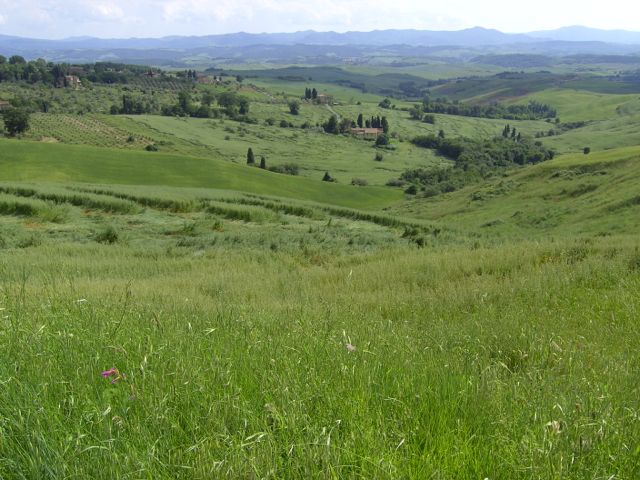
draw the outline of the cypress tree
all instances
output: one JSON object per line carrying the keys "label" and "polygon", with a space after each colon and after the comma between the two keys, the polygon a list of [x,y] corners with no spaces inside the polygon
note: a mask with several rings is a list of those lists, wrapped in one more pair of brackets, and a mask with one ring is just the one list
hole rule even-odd
{"label": "cypress tree", "polygon": [[255,163],[255,159],[254,154],[251,147],[250,149],[249,147],[247,154],[247,164],[250,165],[254,165]]}
{"label": "cypress tree", "polygon": [[357,124],[359,128],[363,128],[363,115],[361,112],[358,116],[357,120]]}
{"label": "cypress tree", "polygon": [[381,128],[382,128],[384,133],[387,134],[389,131],[389,124],[387,119],[384,115],[381,120]]}

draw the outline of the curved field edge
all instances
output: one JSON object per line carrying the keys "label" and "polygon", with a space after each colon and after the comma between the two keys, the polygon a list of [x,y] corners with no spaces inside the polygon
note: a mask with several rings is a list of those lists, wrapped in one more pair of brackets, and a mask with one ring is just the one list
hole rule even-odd
{"label": "curved field edge", "polygon": [[394,204],[402,199],[402,194],[399,190],[377,187],[354,187],[277,174],[216,159],[207,159],[158,153],[136,152],[82,146],[49,144],[0,140],[0,179],[4,181],[39,181],[65,183],[81,183],[166,186],[222,189],[292,198],[349,207],[375,210]]}

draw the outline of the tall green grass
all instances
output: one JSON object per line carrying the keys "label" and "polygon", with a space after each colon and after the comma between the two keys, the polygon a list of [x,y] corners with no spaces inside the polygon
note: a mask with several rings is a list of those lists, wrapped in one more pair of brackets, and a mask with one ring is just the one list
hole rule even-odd
{"label": "tall green grass", "polygon": [[[640,339],[636,319],[640,278],[633,262],[636,239],[621,237],[581,241],[529,243],[490,248],[443,247],[432,250],[398,247],[367,254],[344,254],[311,262],[304,252],[284,253],[208,248],[201,256],[160,254],[157,249],[118,245],[45,245],[1,254],[0,411],[0,475],[4,478],[311,478],[634,478],[638,475],[639,401],[635,347]],[[100,373],[115,367],[122,377],[113,384]]]}

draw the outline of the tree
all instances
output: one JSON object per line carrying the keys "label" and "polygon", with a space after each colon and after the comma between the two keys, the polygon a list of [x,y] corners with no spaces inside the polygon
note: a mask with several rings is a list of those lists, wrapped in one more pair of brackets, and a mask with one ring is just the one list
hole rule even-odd
{"label": "tree", "polygon": [[583,149],[583,153],[586,155],[590,154],[591,150],[590,147],[586,147]]}
{"label": "tree", "polygon": [[438,134],[438,137],[442,139],[444,139],[446,135],[445,134],[444,130],[441,129]]}
{"label": "tree", "polygon": [[239,104],[239,113],[242,115],[247,115],[249,112],[249,101],[245,98],[240,96],[238,100]]}
{"label": "tree", "polygon": [[413,105],[413,107],[410,111],[410,117],[414,120],[422,120],[423,113],[422,109],[420,105]]}
{"label": "tree", "polygon": [[0,55],[0,65],[5,64],[7,60],[3,55]]}
{"label": "tree", "polygon": [[359,128],[363,128],[364,121],[362,112],[360,113],[357,118],[357,125]]}
{"label": "tree", "polygon": [[250,149],[249,147],[247,154],[247,165],[254,165],[255,163],[255,159],[254,154],[251,147]]}
{"label": "tree", "polygon": [[387,134],[388,134],[389,130],[389,124],[387,118],[383,116],[381,120],[381,128],[382,128],[384,133]]}
{"label": "tree", "polygon": [[323,175],[322,181],[329,182],[333,182],[337,181],[328,173],[330,172],[325,172],[324,177]]}
{"label": "tree", "polygon": [[300,104],[297,100],[293,100],[288,103],[288,104],[290,112],[292,115],[298,115],[300,110]]}
{"label": "tree", "polygon": [[312,98],[313,100],[317,99],[318,95],[318,93],[316,89],[317,88],[313,88],[312,93]]}
{"label": "tree", "polygon": [[329,118],[329,119],[323,126],[324,131],[327,133],[337,134],[339,133],[337,116],[333,115]]}
{"label": "tree", "polygon": [[340,121],[338,128],[340,134],[341,133],[345,133],[349,132],[351,128],[355,125],[353,121],[349,119],[345,118]]}
{"label": "tree", "polygon": [[20,109],[12,108],[4,111],[2,114],[4,122],[4,127],[9,136],[13,137],[19,134],[23,133],[29,129],[29,114],[27,111]]}
{"label": "tree", "polygon": [[390,99],[386,98],[380,102],[379,105],[380,108],[388,109],[391,107],[391,103]]}
{"label": "tree", "polygon": [[178,103],[180,108],[185,115],[190,115],[193,109],[192,107],[190,94],[186,91],[181,91],[178,95]]}
{"label": "tree", "polygon": [[261,156],[260,164],[260,168],[262,169],[266,169],[266,158],[263,156]]}
{"label": "tree", "polygon": [[9,58],[9,63],[14,65],[19,64],[25,64],[27,63],[25,59],[21,56],[17,55],[14,55]]}
{"label": "tree", "polygon": [[377,137],[375,144],[377,146],[385,146],[390,144],[389,139],[387,135],[386,134],[382,134]]}
{"label": "tree", "polygon": [[305,99],[307,100],[311,100],[312,98],[312,92],[310,88],[306,88],[305,91]]}
{"label": "tree", "polygon": [[210,91],[205,91],[202,96],[201,101],[202,104],[207,106],[208,107],[212,106],[211,105],[215,100],[215,95]]}

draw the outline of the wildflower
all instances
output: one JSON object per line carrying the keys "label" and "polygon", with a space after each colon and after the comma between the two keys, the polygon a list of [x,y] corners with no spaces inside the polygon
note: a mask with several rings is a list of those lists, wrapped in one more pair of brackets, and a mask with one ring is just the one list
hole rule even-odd
{"label": "wildflower", "polygon": [[100,374],[105,378],[108,378],[118,373],[118,370],[115,368],[111,368],[111,369],[104,371]]}
{"label": "wildflower", "polygon": [[348,352],[354,352],[356,351],[356,347],[350,343],[348,343],[345,345]]}
{"label": "wildflower", "polygon": [[125,378],[125,376],[119,372],[117,368],[112,368],[110,369],[102,372],[101,375],[106,379],[112,378],[111,379],[110,384],[114,384],[118,381]]}

